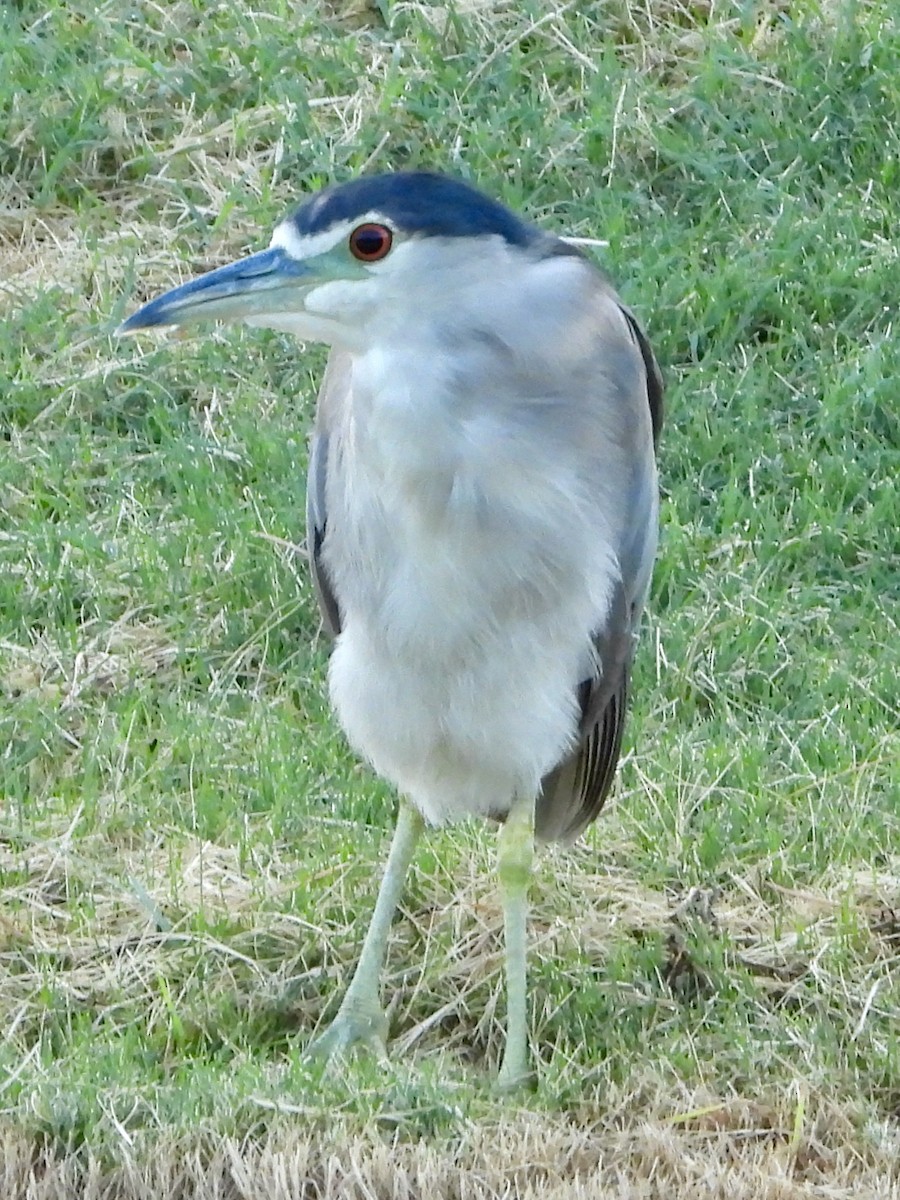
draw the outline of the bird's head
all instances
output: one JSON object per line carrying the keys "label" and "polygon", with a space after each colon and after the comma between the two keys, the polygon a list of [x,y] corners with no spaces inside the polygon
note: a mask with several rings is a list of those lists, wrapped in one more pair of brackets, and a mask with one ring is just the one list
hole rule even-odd
{"label": "bird's head", "polygon": [[268,249],[209,272],[148,302],[119,327],[122,333],[158,326],[183,326],[203,321],[239,322],[283,330],[304,339],[324,341],[352,350],[367,345],[394,322],[403,322],[424,309],[459,302],[469,283],[485,292],[498,274],[508,273],[510,262],[527,261],[566,251],[565,245],[522,220],[507,208],[460,181],[427,172],[401,172],[359,179],[321,190],[277,226]]}

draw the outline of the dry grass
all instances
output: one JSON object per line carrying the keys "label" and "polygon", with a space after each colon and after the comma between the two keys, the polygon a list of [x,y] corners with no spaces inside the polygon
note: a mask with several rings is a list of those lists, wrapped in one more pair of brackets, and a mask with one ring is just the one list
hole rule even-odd
{"label": "dry grass", "polygon": [[[700,1093],[679,1097],[685,1107],[672,1114],[670,1096],[609,1095],[609,1116],[588,1128],[566,1119],[520,1112],[469,1128],[453,1147],[409,1143],[386,1134],[344,1135],[339,1128],[318,1137],[297,1131],[296,1119],[282,1119],[260,1137],[218,1139],[208,1147],[191,1138],[172,1142],[160,1137],[149,1147],[125,1146],[116,1166],[85,1154],[56,1156],[10,1128],[0,1134],[0,1185],[4,1196],[26,1196],[31,1200],[147,1200],[162,1196],[176,1200],[414,1200],[430,1196],[461,1200],[658,1200],[681,1196],[705,1200],[860,1200],[863,1196],[888,1200],[900,1196],[899,1144],[894,1128],[870,1129],[870,1146],[862,1156],[857,1147],[857,1133],[846,1110],[798,1090],[792,1102],[777,1108],[742,1100],[712,1100]],[[638,1100],[645,1115],[638,1125],[626,1119]]]}
{"label": "dry grass", "polygon": [[[0,1194],[39,1200],[60,1197],[312,1197],[616,1197],[888,1197],[900,1195],[900,1134],[894,1119],[874,1123],[864,1110],[830,1096],[827,1081],[800,1076],[754,1098],[745,1089],[687,1085],[634,1063],[626,1082],[612,1083],[602,1072],[565,1080],[578,1099],[565,1114],[516,1106],[459,1118],[452,1142],[410,1140],[400,1103],[381,1101],[363,1133],[351,1105],[334,1114],[295,1098],[276,1070],[265,1093],[248,1098],[259,1114],[245,1137],[170,1135],[127,1126],[110,1106],[103,1149],[66,1149],[54,1138],[35,1139],[8,1122],[3,1132]],[[356,936],[354,890],[346,867],[319,879],[323,903],[340,896],[345,926],[300,923],[288,910],[296,862],[273,852],[247,869],[237,850],[213,843],[182,842],[176,859],[164,831],[155,848],[118,849],[113,871],[101,872],[102,847],[62,831],[0,861],[21,873],[0,930],[8,973],[0,984],[0,1007],[12,1017],[6,1037],[34,1043],[26,1032],[42,1019],[33,967],[53,962],[72,1003],[159,1029],[188,1007],[201,961],[207,988],[231,993],[249,1013],[290,993],[294,1020],[312,1027],[319,1006],[307,990],[324,968],[306,966],[296,953],[309,937],[317,945],[352,946]],[[880,874],[838,875],[820,889],[780,889],[780,905],[764,899],[745,876],[729,894],[695,888],[678,897],[643,887],[631,871],[595,870],[584,852],[545,859],[532,920],[534,961],[571,965],[573,995],[585,962],[603,965],[607,950],[624,936],[640,941],[667,933],[655,1006],[673,1013],[688,1005],[726,1002],[695,955],[714,940],[727,948],[730,968],[754,979],[755,1021],[762,1030],[784,1006],[801,1009],[825,998],[837,1011],[855,1014],[857,1039],[900,959],[900,858]],[[389,987],[395,991],[395,1070],[378,1085],[389,1094],[437,1055],[445,1065],[502,1035],[501,914],[488,881],[484,846],[478,843],[465,871],[455,871],[451,897],[441,877],[414,881],[419,903],[407,909],[395,933]],[[419,953],[425,961],[436,953],[436,931],[449,925],[450,954],[440,975],[444,1004],[417,1020],[418,972],[395,968]],[[852,970],[837,952],[849,907],[857,911],[861,940]],[[562,1076],[584,1070],[575,1059],[566,1067],[539,1011],[535,1038]],[[77,893],[92,920],[73,928],[65,902]],[[223,918],[236,930],[227,940],[195,931],[198,918],[210,927]],[[644,1001],[637,981],[618,982],[622,1001]],[[181,983],[163,994],[155,984],[163,978]]]}

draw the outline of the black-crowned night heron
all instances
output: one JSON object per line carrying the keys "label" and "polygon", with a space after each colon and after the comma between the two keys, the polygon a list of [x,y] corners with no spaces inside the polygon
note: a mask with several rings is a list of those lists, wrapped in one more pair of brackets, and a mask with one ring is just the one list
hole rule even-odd
{"label": "black-crowned night heron", "polygon": [[350,742],[402,795],[384,880],[356,970],[334,1022],[312,1047],[328,1057],[362,1041],[383,1055],[387,1029],[378,989],[390,924],[421,828],[474,814],[501,819],[498,862],[506,938],[507,1036],[499,1082],[513,1087],[529,1073],[526,1004],[526,905],[534,839],[572,840],[596,817],[610,788],[620,750],[633,648],[655,556],[658,514],[655,446],[662,420],[661,378],[644,333],[601,273],[573,245],[542,231],[465,184],[429,172],[368,177],[322,190],[277,227],[269,248],[180,286],[145,305],[124,323],[122,331],[223,319],[272,328],[333,346],[319,399],[308,473],[307,539],[322,619],[335,639],[328,677],[332,701]]}

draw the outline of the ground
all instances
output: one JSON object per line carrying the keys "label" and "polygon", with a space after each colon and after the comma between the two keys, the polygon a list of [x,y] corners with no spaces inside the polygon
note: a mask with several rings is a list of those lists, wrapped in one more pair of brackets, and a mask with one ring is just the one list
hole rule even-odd
{"label": "ground", "polygon": [[[900,569],[897,278],[900,17],[892,0],[731,3],[286,3],[20,1],[0,9],[0,751],[0,1195],[9,1200],[87,1197],[706,1197],[900,1197]],[[358,952],[393,820],[396,798],[349,753],[327,709],[326,652],[303,559],[305,442],[324,353],[273,334],[214,330],[190,339],[115,340],[114,325],[142,299],[267,241],[272,226],[299,197],[328,181],[404,165],[430,165],[468,177],[550,229],[585,239],[644,321],[668,379],[661,549],[637,667],[625,758],[611,806],[576,848],[543,853],[533,891],[530,1004],[538,1088],[510,1101],[491,1090],[502,1044],[501,918],[494,876],[494,830],[474,823],[431,835],[419,854],[388,957],[392,1066],[360,1061],[327,1078],[303,1064],[302,1047],[333,1012]]]}

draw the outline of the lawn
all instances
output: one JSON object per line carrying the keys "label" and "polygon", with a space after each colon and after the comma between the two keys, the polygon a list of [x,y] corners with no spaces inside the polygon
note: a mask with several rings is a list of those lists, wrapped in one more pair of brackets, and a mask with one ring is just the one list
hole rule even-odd
{"label": "lawn", "polygon": [[[463,1197],[780,1200],[900,1196],[900,347],[896,330],[900,212],[900,14],[894,0],[641,0],[393,2],[21,0],[0,7],[0,1195],[6,1200]],[[330,181],[415,164],[467,177],[553,231],[604,242],[593,250],[645,323],[667,378],[661,547],[636,670],[626,752],[611,805],[576,847],[543,852],[532,891],[530,998],[537,1090],[506,1100],[492,1090],[503,1038],[502,929],[491,827],[472,823],[432,833],[419,852],[388,955],[392,1066],[359,1060],[325,1077],[303,1063],[303,1046],[333,1013],[358,953],[392,828],[396,799],[348,750],[327,705],[327,652],[303,555],[306,439],[325,352],[271,333],[214,329],[187,339],[115,339],[111,330],[143,298],[267,242],[272,225],[304,194]]]}

